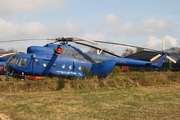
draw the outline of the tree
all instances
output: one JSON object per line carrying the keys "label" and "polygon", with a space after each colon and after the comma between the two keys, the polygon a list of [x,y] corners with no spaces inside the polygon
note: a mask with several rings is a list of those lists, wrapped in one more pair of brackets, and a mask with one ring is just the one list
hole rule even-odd
{"label": "tree", "polygon": [[136,47],[136,53],[143,51],[144,51],[144,48],[138,47]]}
{"label": "tree", "polygon": [[4,49],[0,48],[0,53],[4,53],[6,51]]}
{"label": "tree", "polygon": [[97,54],[97,49],[91,48],[90,49],[88,52],[88,53]]}
{"label": "tree", "polygon": [[134,51],[130,48],[126,48],[128,49],[125,49],[123,54],[120,56],[124,57],[128,56],[134,53]]}
{"label": "tree", "polygon": [[166,49],[166,52],[176,53],[180,53],[180,48],[178,47],[172,47],[168,49]]}
{"label": "tree", "polygon": [[[16,50],[12,48],[8,50],[3,50],[5,49],[0,48],[0,53],[1,55],[11,53],[17,53],[17,51]],[[5,57],[9,58],[11,55],[9,55],[5,56]]]}
{"label": "tree", "polygon": [[13,48],[12,48],[7,51],[5,52],[10,53],[16,53],[17,51]]}

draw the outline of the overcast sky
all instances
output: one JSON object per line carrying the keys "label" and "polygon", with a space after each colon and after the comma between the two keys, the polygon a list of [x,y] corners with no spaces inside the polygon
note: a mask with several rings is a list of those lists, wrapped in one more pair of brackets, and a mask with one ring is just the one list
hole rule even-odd
{"label": "overcast sky", "polygon": [[[53,38],[66,36],[67,37],[77,37],[87,39],[98,40],[102,40],[122,43],[134,45],[156,49],[161,50],[162,48],[162,38],[166,39],[166,48],[173,47],[179,47],[180,41],[180,0],[0,0],[0,40],[6,40],[30,38]],[[4,43],[0,43],[0,47],[7,50],[13,48],[20,51],[26,51],[26,48],[31,45],[43,45],[51,41],[23,41],[25,42]],[[110,46],[105,46],[112,51],[116,52],[121,51],[125,48],[118,46]]]}

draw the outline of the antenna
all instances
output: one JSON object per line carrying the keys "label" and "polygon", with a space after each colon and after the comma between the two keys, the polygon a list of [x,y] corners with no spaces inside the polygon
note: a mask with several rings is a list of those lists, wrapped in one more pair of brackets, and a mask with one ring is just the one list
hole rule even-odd
{"label": "antenna", "polygon": [[165,49],[165,40],[166,39],[162,38],[162,50],[164,53]]}

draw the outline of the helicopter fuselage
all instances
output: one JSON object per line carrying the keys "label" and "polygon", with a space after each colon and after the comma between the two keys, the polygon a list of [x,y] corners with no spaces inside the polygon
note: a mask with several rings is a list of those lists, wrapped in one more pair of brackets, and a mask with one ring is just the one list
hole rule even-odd
{"label": "helicopter fuselage", "polygon": [[154,63],[152,62],[136,60],[105,55],[97,54],[86,53],[75,47],[68,44],[48,44],[42,47],[40,46],[32,46],[27,49],[27,53],[13,55],[5,64],[5,68],[8,72],[16,74],[30,75],[49,76],[73,77],[84,78],[86,77],[85,72],[86,71],[90,72],[92,75],[96,75],[99,77],[107,77],[109,73],[113,70],[114,66],[138,66],[159,67],[162,65],[166,55],[165,55],[158,60],[158,61]]}

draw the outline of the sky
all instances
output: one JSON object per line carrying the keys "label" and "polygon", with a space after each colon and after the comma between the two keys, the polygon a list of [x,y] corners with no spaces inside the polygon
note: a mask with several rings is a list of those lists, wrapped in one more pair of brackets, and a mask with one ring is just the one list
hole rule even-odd
{"label": "sky", "polygon": [[[8,40],[31,39],[44,39],[62,37],[76,37],[84,39],[93,40],[99,40],[139,46],[158,50],[162,50],[162,38],[164,38],[166,42],[166,48],[175,47],[179,47],[180,43],[180,0],[111,0],[44,0],[0,0],[0,41]],[[18,42],[4,43],[0,43],[0,47],[6,50],[13,49],[26,52],[27,47],[34,45],[38,46],[42,46],[53,41],[48,41],[46,40],[42,41],[36,40],[38,41],[28,41]],[[99,47],[109,49],[109,50],[119,54],[125,50],[125,47],[121,46],[107,45],[99,45]],[[84,50],[86,50],[84,47],[76,45]]]}

